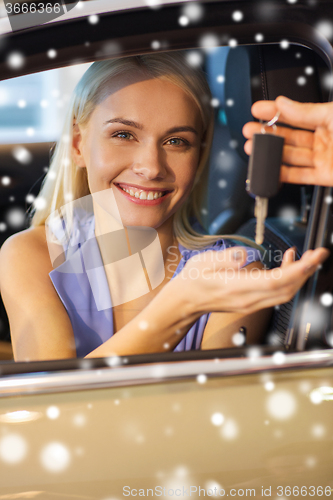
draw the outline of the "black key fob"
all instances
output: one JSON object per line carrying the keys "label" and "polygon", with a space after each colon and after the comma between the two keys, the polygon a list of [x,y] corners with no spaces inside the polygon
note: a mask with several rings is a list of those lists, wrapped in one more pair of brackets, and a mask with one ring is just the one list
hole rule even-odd
{"label": "black key fob", "polygon": [[282,159],[284,141],[283,137],[277,135],[266,133],[258,133],[253,135],[253,142],[252,151],[249,162],[248,171],[248,177],[246,183],[246,190],[253,195],[265,198],[269,198],[276,195],[280,186],[279,182]]}

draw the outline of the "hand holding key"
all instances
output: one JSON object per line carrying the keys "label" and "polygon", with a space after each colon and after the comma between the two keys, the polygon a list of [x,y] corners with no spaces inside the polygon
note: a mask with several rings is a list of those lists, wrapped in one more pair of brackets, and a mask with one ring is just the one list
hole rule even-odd
{"label": "hand holding key", "polygon": [[251,156],[249,161],[248,176],[246,183],[246,187],[247,191],[255,196],[255,216],[257,220],[255,240],[257,244],[262,244],[264,240],[264,228],[268,210],[268,199],[276,195],[278,191],[284,141],[283,137],[266,132],[266,127],[276,128],[275,124],[278,119],[279,113],[274,118],[265,124],[261,125],[261,133],[254,134]]}
{"label": "hand holding key", "polygon": [[[279,121],[297,128],[292,129],[278,125],[276,130],[277,134],[285,138],[285,142],[280,181],[299,184],[315,184],[325,186],[333,186],[333,103],[300,103],[289,99],[281,95],[274,101],[259,101],[253,104],[252,113],[254,117],[263,120],[269,120],[280,111]],[[260,131],[261,125],[256,122],[248,122],[243,129],[243,134],[248,140],[244,147],[246,153],[251,155],[253,135]]]}

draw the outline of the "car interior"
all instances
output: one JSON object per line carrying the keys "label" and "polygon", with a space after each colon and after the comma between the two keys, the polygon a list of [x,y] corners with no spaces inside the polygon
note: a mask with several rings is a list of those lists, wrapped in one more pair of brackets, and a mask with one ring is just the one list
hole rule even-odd
{"label": "car interior", "polygon": [[[215,118],[215,133],[211,154],[206,206],[203,210],[200,231],[210,234],[238,234],[254,239],[255,224],[254,213],[254,200],[245,192],[245,183],[247,176],[248,158],[243,149],[245,140],[242,134],[242,126],[252,119],[251,104],[260,99],[275,99],[279,94],[304,102],[323,102],[329,100],[330,87],[327,83],[329,70],[322,56],[306,46],[296,43],[275,43],[232,46],[228,44],[211,48],[186,42],[185,54],[190,64],[201,67],[206,75],[214,98]],[[56,63],[52,64],[53,55],[49,53],[48,60],[36,62],[36,40],[31,37],[31,64],[25,71],[28,75],[13,78],[13,71],[8,70],[3,73],[4,81],[0,83],[0,247],[10,235],[29,226],[29,207],[38,193],[49,164],[49,160],[61,126],[61,117],[66,109],[66,102],[72,89],[87,66],[92,57],[70,59],[63,49]],[[308,225],[312,200],[315,190],[312,186],[283,185],[277,196],[269,201],[269,211],[265,226],[265,239],[263,245],[270,267],[278,267],[281,260],[272,256],[279,255],[292,246],[296,246],[298,259],[309,242]],[[295,342],[289,334],[295,328],[294,299],[288,303],[275,308],[270,325],[263,343],[272,346],[294,346]],[[12,360],[8,320],[2,301],[0,301],[0,360]],[[96,52],[99,59],[112,55],[116,46],[113,42],[102,40],[104,49]],[[331,347],[325,336],[321,335],[316,339],[316,346]],[[14,50],[19,41],[14,38],[10,50]],[[237,356],[237,349],[229,355]],[[90,42],[85,42],[86,47],[90,47]],[[329,285],[325,283],[325,291]]]}
{"label": "car interior", "polygon": [[[205,72],[217,105],[215,109],[215,132],[211,157],[206,211],[203,215],[206,234],[238,234],[254,238],[255,221],[253,217],[254,201],[245,191],[248,158],[243,149],[245,140],[242,134],[243,124],[252,119],[250,110],[253,102],[260,99],[272,99],[282,94],[301,101],[322,102],[325,98],[325,89],[320,83],[320,74],[326,68],[312,50],[297,45],[284,49],[279,45],[257,45],[236,48],[220,47],[213,51],[190,50],[185,53],[189,61],[198,61]],[[80,65],[75,72],[75,67],[65,70],[51,70],[44,74],[19,77],[13,81],[4,81],[0,91],[2,95],[1,131],[3,131],[0,149],[1,189],[1,244],[14,233],[29,226],[29,207],[39,190],[49,162],[56,135],[53,127],[47,140],[34,142],[34,138],[40,130],[50,109],[56,107],[59,123],[70,91],[62,82],[70,80],[73,84],[88,65]],[[268,255],[278,255],[277,250],[284,252],[287,248],[296,245],[298,258],[303,249],[313,188],[303,186],[282,186],[278,196],[271,200],[266,225],[264,247]],[[275,311],[265,341],[269,344],[284,344],[292,307],[292,300]],[[2,301],[0,329],[3,357],[11,356],[9,324]],[[36,96],[45,94],[45,85],[52,86],[48,96],[55,106],[44,99],[39,100]],[[279,258],[270,258],[269,267],[277,267],[280,263]],[[305,85],[297,83],[302,76],[307,79]],[[6,138],[12,141],[6,144]]]}

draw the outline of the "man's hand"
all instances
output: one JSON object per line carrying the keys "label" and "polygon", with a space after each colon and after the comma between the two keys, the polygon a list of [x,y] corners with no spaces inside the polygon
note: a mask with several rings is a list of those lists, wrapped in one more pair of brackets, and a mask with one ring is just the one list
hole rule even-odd
{"label": "man's hand", "polygon": [[[279,122],[304,130],[296,130],[285,127],[279,125],[276,130],[277,134],[283,136],[285,140],[283,155],[283,164],[281,170],[281,181],[298,184],[315,184],[325,186],[333,186],[333,103],[300,103],[279,95],[275,101],[257,101],[252,107],[253,116],[264,121],[269,121],[280,111]],[[261,129],[261,124],[256,122],[248,122],[243,129],[243,134],[248,140],[245,144],[244,149],[247,154],[251,154],[252,146],[252,137],[254,133],[259,133]]]}

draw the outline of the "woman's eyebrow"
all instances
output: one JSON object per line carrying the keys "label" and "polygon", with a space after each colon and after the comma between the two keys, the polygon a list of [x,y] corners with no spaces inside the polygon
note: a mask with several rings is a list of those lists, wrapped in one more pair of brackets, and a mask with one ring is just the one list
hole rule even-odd
{"label": "woman's eyebrow", "polygon": [[[106,121],[104,124],[105,125],[113,123],[118,123],[136,128],[140,130],[143,130],[143,125],[131,120],[129,120],[122,118],[118,117]],[[168,130],[166,134],[181,132],[191,132],[195,134],[195,135],[199,135],[198,131],[193,128],[194,127],[188,126],[180,126],[178,127],[174,127]]]}
{"label": "woman's eyebrow", "polygon": [[186,132],[191,132],[195,134],[195,135],[199,135],[198,131],[192,127],[190,126],[178,126],[180,127],[175,127],[168,130],[167,133],[170,134],[168,133]]}
{"label": "woman's eyebrow", "polygon": [[140,124],[134,121],[125,119],[118,117],[120,118],[116,118],[108,120],[103,124],[106,125],[112,123],[119,123],[124,125],[133,127],[138,129],[143,130],[143,125]]}

